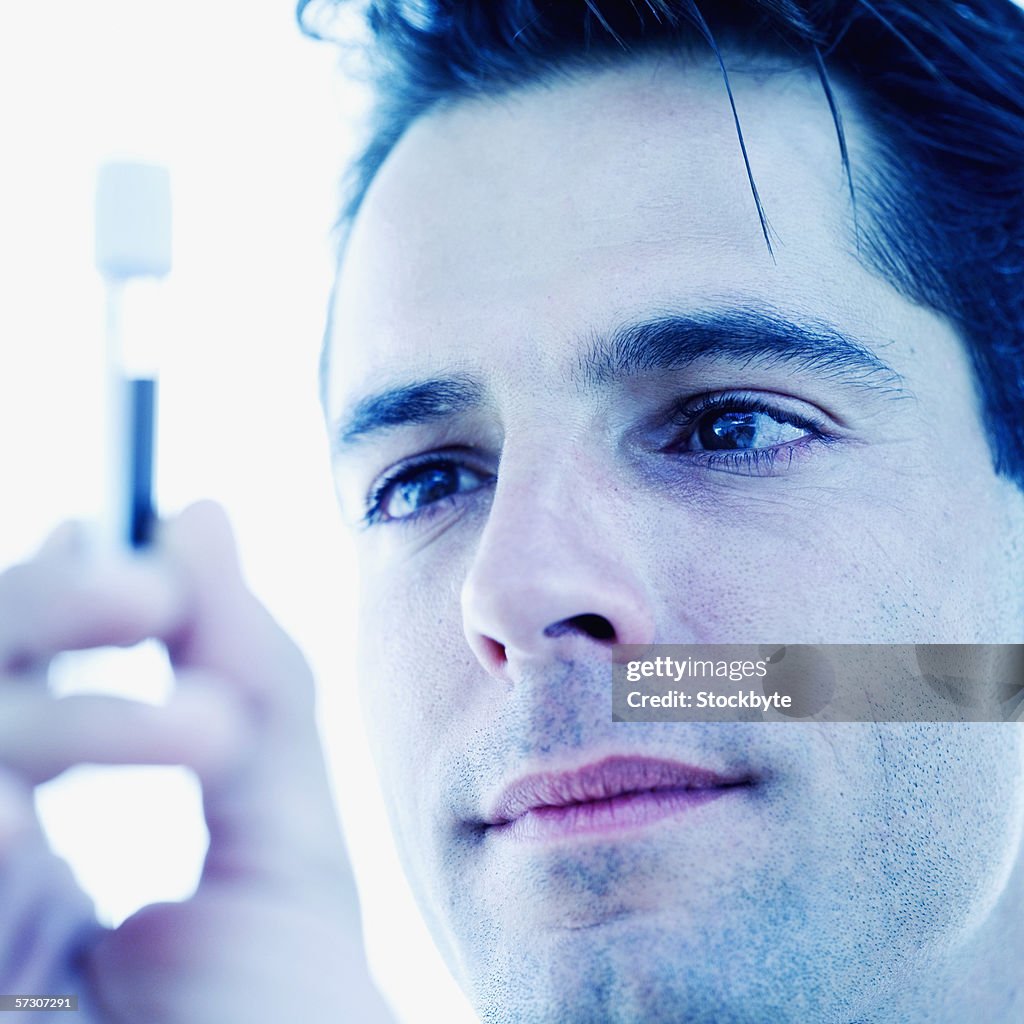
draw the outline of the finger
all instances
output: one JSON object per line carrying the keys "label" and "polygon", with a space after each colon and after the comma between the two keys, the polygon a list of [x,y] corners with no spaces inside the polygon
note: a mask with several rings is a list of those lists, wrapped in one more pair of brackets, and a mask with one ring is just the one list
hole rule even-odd
{"label": "finger", "polygon": [[189,588],[184,606],[189,613],[178,632],[167,641],[173,664],[207,669],[235,685],[261,708],[271,710],[278,721],[305,720],[313,707],[314,691],[312,675],[300,650],[248,588],[244,579],[231,528],[223,508],[206,500],[190,507],[161,531],[160,546],[180,568]]}
{"label": "finger", "polygon": [[345,861],[316,727],[313,677],[300,651],[246,587],[226,517],[217,505],[206,503],[191,507],[169,526],[160,541],[183,569],[190,588],[187,605],[193,615],[169,645],[173,663],[209,671],[235,689],[251,710],[257,736],[250,759],[236,772],[222,776],[203,793],[211,840],[205,874],[236,877],[244,872],[280,874],[300,862],[302,871],[338,872]]}
{"label": "finger", "polygon": [[54,557],[63,557],[83,550],[85,545],[85,532],[83,524],[76,520],[66,520],[53,529],[50,534],[46,537],[36,553],[36,559],[46,559]]}
{"label": "finger", "polygon": [[202,780],[212,781],[239,761],[250,737],[247,717],[226,688],[203,672],[184,673],[166,706],[156,706],[108,696],[71,696],[57,699],[40,690],[18,687],[0,692],[0,766],[32,786],[47,780],[80,763],[107,764],[183,765],[194,769]]}
{"label": "finger", "polygon": [[57,651],[103,646],[131,646],[150,636],[172,635],[185,615],[183,587],[172,565],[157,556],[132,557],[111,555],[101,559],[86,558],[74,547],[58,546],[46,550],[35,560],[12,567],[0,575],[0,673],[15,675],[39,670]]}
{"label": "finger", "polygon": [[0,769],[0,863],[3,863],[8,852],[37,828],[31,789],[20,779],[6,771]]}
{"label": "finger", "polygon": [[31,790],[18,780],[0,770],[0,991],[11,992],[47,991],[46,984],[66,972],[66,963],[78,958],[87,934],[99,934],[91,901],[78,886],[67,864],[56,856],[49,847],[34,811]]}
{"label": "finger", "polygon": [[[51,659],[47,656],[34,655],[27,649],[19,650],[9,650],[5,660],[0,643],[0,682],[5,671],[8,676],[16,676],[18,681],[38,684],[45,684]],[[65,521],[52,530],[36,552],[34,559],[39,562],[70,556],[72,552],[79,550],[81,541],[81,526],[75,521]],[[0,574],[0,609],[4,608],[2,597],[4,590],[10,582],[10,575],[18,575],[10,570]],[[0,638],[4,634],[5,628],[15,629],[10,611],[0,615]]]}

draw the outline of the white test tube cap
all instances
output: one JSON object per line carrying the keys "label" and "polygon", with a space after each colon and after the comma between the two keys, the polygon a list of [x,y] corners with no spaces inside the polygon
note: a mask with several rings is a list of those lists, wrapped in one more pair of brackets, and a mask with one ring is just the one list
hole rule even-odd
{"label": "white test tube cap", "polygon": [[95,260],[97,268],[106,280],[119,281],[137,277],[161,277],[169,272],[171,264],[171,206],[169,173],[166,167],[153,164],[119,161],[102,164],[97,175],[95,214]]}

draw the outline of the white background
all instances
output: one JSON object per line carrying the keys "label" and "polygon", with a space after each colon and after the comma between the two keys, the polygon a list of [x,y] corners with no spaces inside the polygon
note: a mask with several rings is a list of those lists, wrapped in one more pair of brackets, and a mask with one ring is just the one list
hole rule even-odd
{"label": "white background", "polygon": [[[165,512],[206,496],[224,503],[235,525],[251,585],[307,651],[321,684],[321,721],[364,899],[371,956],[385,992],[407,1020],[471,1020],[415,915],[386,833],[380,795],[371,787],[350,666],[355,620],[351,555],[333,505],[324,434],[316,399],[316,362],[333,262],[330,233],[356,96],[342,81],[334,47],[303,39],[295,25],[291,0],[52,0],[44,5],[5,0],[0,19],[0,543],[0,566],[26,556],[62,518],[97,515],[105,498],[103,288],[92,263],[92,205],[96,166],[109,157],[142,157],[169,165],[174,199],[174,270],[161,291],[162,336],[158,491]],[[194,784],[176,769],[80,769],[43,788],[38,801],[54,845],[68,858],[104,920],[115,924],[147,901],[185,897],[195,883],[205,841]],[[62,679],[157,699],[167,679],[153,650],[75,660],[60,667]]]}

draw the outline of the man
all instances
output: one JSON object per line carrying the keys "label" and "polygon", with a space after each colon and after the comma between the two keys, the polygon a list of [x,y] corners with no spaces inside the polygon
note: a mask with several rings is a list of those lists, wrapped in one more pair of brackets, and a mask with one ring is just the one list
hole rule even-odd
{"label": "man", "polygon": [[[1017,643],[1024,640],[1024,471],[1021,323],[1022,15],[1011,3],[593,3],[371,4],[386,89],[349,206],[324,368],[339,497],[362,557],[362,697],[400,851],[437,943],[485,1021],[1017,1021],[1024,1017],[1024,738],[1018,724],[613,724],[608,693],[614,643]],[[7,930],[38,937],[34,980],[83,990],[97,1020],[344,1019],[363,985],[350,896],[311,726],[309,679],[299,657],[245,592],[217,511],[201,506],[170,525],[154,558],[101,570],[84,568],[69,530],[4,579],[2,633],[7,784],[2,877],[27,910]],[[203,778],[212,844],[203,883],[191,904],[148,910],[113,934],[98,934],[24,851],[34,849],[24,787],[81,760],[186,762]],[[163,636],[182,675],[179,703],[163,713],[91,700],[62,705],[40,693],[45,660],[55,649]],[[319,994],[289,1011],[295,990]]]}

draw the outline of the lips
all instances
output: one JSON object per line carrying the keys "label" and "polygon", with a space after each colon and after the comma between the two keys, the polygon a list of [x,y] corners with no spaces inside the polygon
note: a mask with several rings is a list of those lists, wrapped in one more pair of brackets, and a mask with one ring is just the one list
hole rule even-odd
{"label": "lips", "polygon": [[499,797],[484,821],[490,832],[520,839],[552,839],[577,835],[616,833],[635,829],[663,819],[679,816],[711,801],[741,794],[755,783],[751,775],[728,776],[680,762],[645,757],[613,756],[571,772],[532,774],[512,784]]}

